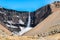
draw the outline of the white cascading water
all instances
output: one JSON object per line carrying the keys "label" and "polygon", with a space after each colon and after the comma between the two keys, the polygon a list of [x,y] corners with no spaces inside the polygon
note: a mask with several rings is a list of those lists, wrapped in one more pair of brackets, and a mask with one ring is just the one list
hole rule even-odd
{"label": "white cascading water", "polygon": [[33,28],[30,27],[30,24],[31,20],[30,13],[29,11],[28,23],[27,22],[27,27],[20,31],[19,34],[20,35],[22,35]]}
{"label": "white cascading water", "polygon": [[30,23],[31,19],[30,16],[30,12],[29,12],[28,23],[27,22],[27,27],[30,27]]}

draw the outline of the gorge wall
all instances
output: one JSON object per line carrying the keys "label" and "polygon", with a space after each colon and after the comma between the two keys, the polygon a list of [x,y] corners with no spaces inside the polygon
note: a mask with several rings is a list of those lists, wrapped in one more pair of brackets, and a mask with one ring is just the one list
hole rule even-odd
{"label": "gorge wall", "polygon": [[[28,19],[27,21],[28,17],[28,13],[30,12],[26,11],[18,11],[10,9],[2,8],[0,8],[0,19],[1,17],[0,21],[4,22],[3,21],[11,20],[15,23],[19,23],[18,20],[21,19],[24,23],[25,27],[27,24]],[[38,9],[35,11],[30,13],[31,19],[31,27],[34,27],[44,19],[50,14],[51,14],[51,10],[50,5],[47,5],[43,7]]]}
{"label": "gorge wall", "polygon": [[[27,27],[28,19],[29,11],[18,11],[14,10],[1,7],[0,8],[0,22],[4,23],[8,28],[8,30],[12,31],[10,32],[17,31],[17,32],[21,31],[20,27],[22,27],[26,28]],[[32,12],[30,12],[31,22],[30,23],[30,27],[34,28],[32,27],[34,27],[41,22],[52,13],[52,11],[50,7],[50,4],[49,4],[45,6],[36,10]]]}
{"label": "gorge wall", "polygon": [[31,26],[34,27],[42,21],[48,16],[51,14],[51,9],[49,4],[43,7],[38,9],[32,13],[31,14]]}

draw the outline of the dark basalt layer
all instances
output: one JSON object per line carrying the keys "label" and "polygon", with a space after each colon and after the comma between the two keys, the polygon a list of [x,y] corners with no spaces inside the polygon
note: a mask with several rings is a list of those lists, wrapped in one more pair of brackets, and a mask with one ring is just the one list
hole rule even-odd
{"label": "dark basalt layer", "polygon": [[[28,17],[28,13],[30,12],[24,11],[19,11],[8,9],[4,8],[0,8],[0,20],[1,22],[10,21],[12,20],[15,24],[20,23],[18,22],[20,18],[25,24],[26,26],[27,22],[28,21],[26,21]],[[20,17],[17,17],[18,16]]]}
{"label": "dark basalt layer", "polygon": [[31,22],[31,26],[34,27],[39,23],[44,20],[47,16],[51,14],[51,10],[50,5],[47,5],[45,6],[41,8],[40,8],[32,13],[31,14],[31,20],[32,18]]}
{"label": "dark basalt layer", "polygon": [[[26,11],[16,11],[16,10],[6,9],[6,8],[0,8],[0,21],[1,23],[5,24],[5,25],[8,28],[8,30],[10,30],[11,32],[14,31],[14,30],[18,32],[22,30],[19,28],[21,26],[21,27],[26,27],[27,23],[28,22],[27,19],[28,19],[28,14],[29,12]],[[21,24],[19,23],[19,20],[22,20],[24,22],[24,24]],[[9,27],[6,25],[15,26],[17,28]],[[12,21],[12,23],[10,23]],[[10,22],[7,21],[10,21]],[[6,24],[7,24],[7,25]]]}

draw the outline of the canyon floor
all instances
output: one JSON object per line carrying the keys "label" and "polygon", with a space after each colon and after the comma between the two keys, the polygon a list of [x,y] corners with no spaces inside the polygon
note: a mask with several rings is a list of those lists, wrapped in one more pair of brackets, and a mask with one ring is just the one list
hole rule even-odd
{"label": "canyon floor", "polygon": [[34,36],[15,36],[17,35],[13,36],[4,36],[0,35],[0,40],[60,40],[60,35],[59,37],[60,33],[57,34],[44,37],[40,37]]}

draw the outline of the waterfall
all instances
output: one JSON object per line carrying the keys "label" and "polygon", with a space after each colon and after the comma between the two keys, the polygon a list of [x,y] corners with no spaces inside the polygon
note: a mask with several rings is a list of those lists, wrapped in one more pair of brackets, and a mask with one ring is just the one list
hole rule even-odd
{"label": "waterfall", "polygon": [[30,27],[30,20],[31,22],[30,12],[29,12],[28,23],[27,22],[27,27]]}
{"label": "waterfall", "polygon": [[18,35],[22,35],[33,28],[30,27],[31,18],[30,13],[29,11],[28,22],[27,23],[27,27],[20,31]]}

